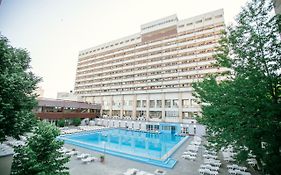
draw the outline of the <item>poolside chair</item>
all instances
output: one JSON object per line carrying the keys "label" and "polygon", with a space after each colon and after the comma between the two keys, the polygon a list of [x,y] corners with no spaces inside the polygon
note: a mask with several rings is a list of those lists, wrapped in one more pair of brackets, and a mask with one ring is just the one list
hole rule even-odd
{"label": "poolside chair", "polygon": [[82,159],[83,164],[84,163],[88,163],[93,161],[97,161],[98,159],[95,157],[89,157]]}
{"label": "poolside chair", "polygon": [[236,171],[236,174],[245,175],[251,175],[251,173],[243,171],[238,170],[234,170]]}
{"label": "poolside chair", "polygon": [[58,152],[65,154],[71,151],[71,150],[68,149],[64,147],[63,147],[57,151],[60,151]]}
{"label": "poolside chair", "polygon": [[79,155],[77,155],[77,159],[81,159],[86,158],[90,156],[90,154],[87,154],[83,153]]}
{"label": "poolside chair", "polygon": [[166,173],[166,171],[162,170],[156,169],[154,173],[156,175],[165,175]]}
{"label": "poolside chair", "polygon": [[244,173],[247,169],[247,167],[238,166],[240,167],[237,168],[241,171],[244,171]]}
{"label": "poolside chair", "polygon": [[185,159],[193,160],[193,161],[197,158],[195,156],[187,155],[182,155],[181,157]]}
{"label": "poolside chair", "polygon": [[221,163],[219,162],[210,162],[210,164],[214,166],[219,167],[221,166]]}
{"label": "poolside chair", "polygon": [[70,156],[76,155],[80,152],[76,151],[71,151],[66,153],[65,154],[65,155]]}
{"label": "poolside chair", "polygon": [[205,169],[201,168],[198,170],[200,174],[205,174]]}
{"label": "poolside chair", "polygon": [[212,171],[218,171],[219,169],[219,167],[213,166],[209,164],[208,164],[204,167],[211,170]]}
{"label": "poolside chair", "polygon": [[138,173],[136,172],[140,172],[138,171],[140,170],[134,168],[128,169],[127,170],[124,174],[123,172],[123,175],[135,175]]}
{"label": "poolside chair", "polygon": [[211,171],[211,175],[218,175],[220,173],[217,171]]}
{"label": "poolside chair", "polygon": [[217,152],[215,151],[208,151],[208,154],[215,155],[217,155]]}
{"label": "poolside chair", "polygon": [[236,171],[232,169],[228,169],[229,174],[231,174],[236,175]]}
{"label": "poolside chair", "polygon": [[197,156],[197,152],[193,152],[187,151],[189,152],[184,152],[183,154],[191,155],[192,156],[196,157]]}
{"label": "poolside chair", "polygon": [[9,140],[11,141],[7,141],[7,145],[14,147],[19,146],[25,145],[25,142],[20,140]]}

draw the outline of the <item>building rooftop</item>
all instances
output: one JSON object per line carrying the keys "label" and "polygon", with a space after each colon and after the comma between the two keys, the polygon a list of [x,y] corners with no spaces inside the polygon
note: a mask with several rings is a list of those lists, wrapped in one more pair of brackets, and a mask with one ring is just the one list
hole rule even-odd
{"label": "building rooftop", "polygon": [[99,104],[95,104],[84,102],[73,101],[67,100],[56,99],[46,98],[39,98],[37,99],[38,103],[38,106],[56,107],[62,107],[73,108],[90,109],[100,109],[101,107],[101,105]]}

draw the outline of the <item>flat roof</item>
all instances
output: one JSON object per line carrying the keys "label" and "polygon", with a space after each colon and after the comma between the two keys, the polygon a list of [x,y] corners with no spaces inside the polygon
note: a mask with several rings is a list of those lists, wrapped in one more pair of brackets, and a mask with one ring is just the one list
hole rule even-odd
{"label": "flat roof", "polygon": [[100,109],[101,107],[101,105],[99,104],[95,104],[84,102],[75,101],[65,100],[57,99],[43,98],[39,98],[37,99],[38,103],[38,106],[55,107],[60,107],[73,108],[90,109]]}

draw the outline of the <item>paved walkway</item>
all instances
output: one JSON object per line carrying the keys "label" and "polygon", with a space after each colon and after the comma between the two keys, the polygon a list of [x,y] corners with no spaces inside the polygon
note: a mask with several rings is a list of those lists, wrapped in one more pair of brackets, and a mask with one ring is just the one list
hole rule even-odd
{"label": "paved walkway", "polygon": [[[168,169],[147,164],[135,161],[106,154],[104,163],[98,162],[94,162],[87,164],[82,163],[82,161],[76,159],[76,156],[73,156],[67,166],[70,168],[70,174],[73,175],[121,175],[129,168],[135,168],[152,173],[157,169],[165,170],[167,175],[198,175],[199,173],[198,171],[199,167],[203,162],[203,157],[202,159],[203,151],[201,147],[200,148],[197,157],[196,161],[193,161],[182,159],[181,156],[184,151],[186,147],[193,139],[191,136],[172,156],[174,159],[178,160],[177,164],[175,165],[173,169]],[[75,146],[69,144],[65,144],[65,147],[70,148],[74,148],[79,151],[84,153],[88,153],[98,158],[101,153],[86,149]],[[222,166],[224,167],[220,169],[220,174],[227,174],[226,171],[225,165]]]}

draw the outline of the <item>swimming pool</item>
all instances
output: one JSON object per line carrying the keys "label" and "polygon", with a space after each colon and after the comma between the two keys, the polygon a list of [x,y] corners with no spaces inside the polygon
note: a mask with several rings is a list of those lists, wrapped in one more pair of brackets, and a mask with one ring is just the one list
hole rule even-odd
{"label": "swimming pool", "polygon": [[107,130],[78,133],[69,135],[60,136],[59,139],[61,139],[68,143],[83,147],[104,153],[107,153],[143,162],[160,166],[168,168],[172,168],[175,164],[176,160],[169,158],[174,152],[187,138],[187,137],[176,136],[172,134],[168,133],[152,133],[121,129],[105,129]]}

